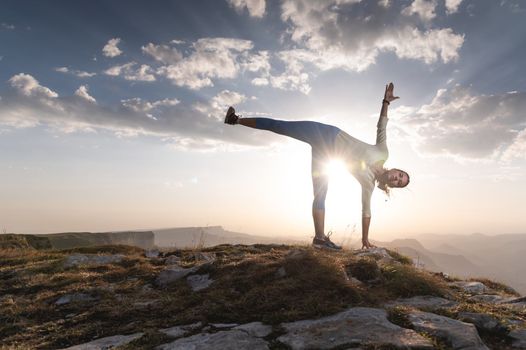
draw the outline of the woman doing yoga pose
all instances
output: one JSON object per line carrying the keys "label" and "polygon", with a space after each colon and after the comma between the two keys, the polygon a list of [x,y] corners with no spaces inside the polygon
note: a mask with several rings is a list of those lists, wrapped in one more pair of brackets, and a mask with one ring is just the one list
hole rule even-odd
{"label": "woman doing yoga pose", "polygon": [[342,248],[334,243],[324,233],[325,207],[325,200],[328,188],[328,177],[324,169],[327,160],[334,157],[342,159],[345,163],[349,171],[360,183],[362,190],[362,248],[368,248],[375,247],[368,241],[368,236],[371,217],[370,201],[376,182],[379,188],[388,193],[390,188],[407,186],[409,182],[409,175],[404,171],[396,168],[388,169],[382,167],[388,157],[388,151],[386,140],[387,111],[390,103],[398,98],[393,95],[394,84],[390,83],[386,87],[377,128],[376,144],[372,145],[361,141],[334,126],[311,121],[286,121],[267,118],[242,118],[236,114],[233,106],[228,109],[225,119],[225,123],[233,125],[238,124],[253,128],[270,131],[297,139],[307,143],[312,146],[312,176],[314,196],[312,210],[315,232],[313,247],[337,250]]}

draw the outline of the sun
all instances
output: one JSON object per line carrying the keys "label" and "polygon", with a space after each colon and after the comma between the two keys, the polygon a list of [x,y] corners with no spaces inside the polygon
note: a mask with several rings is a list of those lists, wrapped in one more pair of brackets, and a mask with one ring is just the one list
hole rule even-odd
{"label": "sun", "polygon": [[325,174],[329,176],[331,183],[338,183],[343,182],[348,180],[349,174],[346,166],[344,162],[339,159],[332,159],[327,162],[325,169]]}

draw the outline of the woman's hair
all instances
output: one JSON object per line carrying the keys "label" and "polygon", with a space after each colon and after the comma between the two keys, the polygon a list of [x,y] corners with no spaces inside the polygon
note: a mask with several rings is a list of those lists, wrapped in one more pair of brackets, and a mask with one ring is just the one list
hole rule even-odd
{"label": "woman's hair", "polygon": [[[382,181],[381,177],[377,179],[378,183],[377,187],[383,191],[389,198],[390,196],[390,191],[391,187],[387,184],[387,182]],[[396,168],[392,168],[391,170],[396,170],[402,172],[406,174],[408,180],[405,186],[402,187],[405,187],[409,184],[410,180],[410,176],[409,175],[406,171]],[[387,169],[384,170],[387,171]]]}

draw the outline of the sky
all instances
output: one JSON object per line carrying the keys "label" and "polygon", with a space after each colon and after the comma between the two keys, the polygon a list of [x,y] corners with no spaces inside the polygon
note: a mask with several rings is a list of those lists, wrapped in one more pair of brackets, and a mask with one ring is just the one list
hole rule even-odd
{"label": "sky", "polygon": [[[387,135],[390,157],[384,166],[405,169],[412,178],[406,189],[394,189],[389,199],[378,189],[372,197],[371,239],[401,238],[422,233],[526,233],[526,111],[526,2],[518,0],[308,0],[75,1],[4,0],[0,4],[0,225],[3,232],[42,233],[73,231],[106,231],[188,226],[220,225],[229,230],[283,238],[312,238],[310,145],[268,132],[223,124],[225,110],[232,104],[241,116],[268,117],[289,120],[313,120],[337,126],[365,142],[373,143],[385,85],[392,81],[399,99],[390,105]],[[351,175],[337,166],[332,168],[327,201],[326,228],[342,239],[359,239],[361,220],[360,185]]]}

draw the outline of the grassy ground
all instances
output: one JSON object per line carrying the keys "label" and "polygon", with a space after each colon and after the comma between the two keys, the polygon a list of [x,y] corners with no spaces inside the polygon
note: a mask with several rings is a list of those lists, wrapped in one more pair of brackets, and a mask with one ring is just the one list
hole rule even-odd
{"label": "grassy ground", "polygon": [[[60,348],[111,335],[146,332],[147,336],[133,343],[132,348],[151,348],[168,340],[158,329],[197,322],[210,323],[243,323],[258,321],[273,325],[288,321],[321,317],[341,311],[352,306],[378,306],[389,300],[420,295],[450,296],[456,292],[449,289],[443,276],[415,269],[407,258],[393,253],[396,262],[387,264],[381,262],[379,257],[358,257],[349,251],[330,253],[297,246],[267,245],[241,246],[221,245],[199,250],[206,253],[214,253],[217,259],[213,264],[201,266],[197,273],[209,273],[214,282],[209,288],[198,292],[191,291],[184,278],[165,288],[155,286],[155,279],[165,267],[164,258],[146,258],[141,249],[124,246],[109,246],[71,249],[67,251],[20,249],[0,249],[0,345],[13,348]],[[75,253],[125,254],[122,262],[93,267],[83,266],[64,268],[63,263],[67,256]],[[177,255],[185,267],[196,265],[195,250],[174,250],[163,252],[163,256]],[[56,299],[71,293],[84,293],[96,300],[56,305]],[[465,301],[461,304],[467,311],[481,307]],[[390,316],[400,322],[404,321],[403,312]],[[352,283],[348,276],[357,277],[363,284]],[[497,313],[502,311],[488,310]]]}

